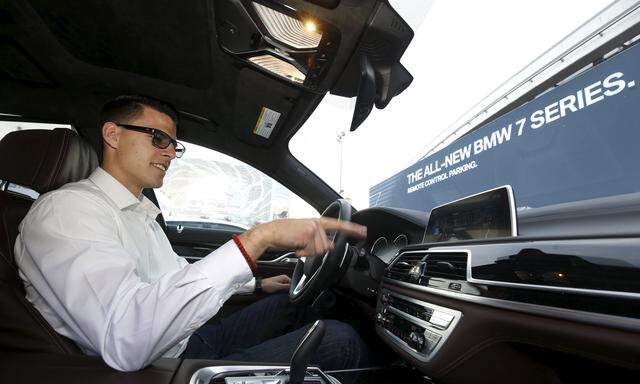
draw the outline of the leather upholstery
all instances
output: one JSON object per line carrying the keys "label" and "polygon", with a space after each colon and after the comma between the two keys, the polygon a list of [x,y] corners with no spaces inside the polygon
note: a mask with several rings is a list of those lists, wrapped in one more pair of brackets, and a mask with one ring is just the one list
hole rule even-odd
{"label": "leather upholstery", "polygon": [[98,158],[93,148],[72,130],[63,128],[57,128],[53,130],[28,130],[11,132],[4,137],[0,143],[0,179],[31,188],[41,194],[57,188],[71,181],[76,181],[87,177],[98,165]]}
{"label": "leather upholstery", "polygon": [[[0,351],[57,353],[72,354],[81,353],[78,347],[70,340],[56,333],[34,307],[26,300],[23,284],[14,261],[13,248],[18,231],[18,226],[27,213],[33,202],[30,198],[5,191],[0,192]],[[44,193],[67,183],[88,177],[98,164],[97,157],[91,146],[71,130],[59,128],[52,130],[28,130],[9,133],[0,142],[0,179],[31,188],[40,193]]]}
{"label": "leather upholstery", "polygon": [[18,232],[18,225],[27,213],[33,201],[31,198],[15,194],[0,191],[0,252],[7,260],[9,264],[14,265],[13,248]]}

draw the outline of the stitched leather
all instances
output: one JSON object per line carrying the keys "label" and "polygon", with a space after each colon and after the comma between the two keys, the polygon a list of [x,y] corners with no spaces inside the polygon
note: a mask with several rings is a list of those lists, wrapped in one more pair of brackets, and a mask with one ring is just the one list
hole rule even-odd
{"label": "stitched leather", "polygon": [[[56,333],[26,298],[23,284],[14,261],[14,245],[18,232],[19,225],[34,201],[29,198],[6,191],[0,191],[0,309],[0,351],[76,354],[83,353],[72,341]],[[86,178],[98,165],[97,157],[91,146],[69,129],[55,129],[51,130],[29,130],[13,132],[6,135],[0,143],[0,179],[31,188],[40,193],[45,193],[66,183]]]}
{"label": "stitched leather", "polygon": [[59,187],[71,181],[75,181],[87,177],[98,165],[98,158],[93,148],[74,132],[69,129],[57,128],[53,130],[27,130],[11,132],[4,137],[0,143],[0,179],[9,181],[32,189],[42,194]]}

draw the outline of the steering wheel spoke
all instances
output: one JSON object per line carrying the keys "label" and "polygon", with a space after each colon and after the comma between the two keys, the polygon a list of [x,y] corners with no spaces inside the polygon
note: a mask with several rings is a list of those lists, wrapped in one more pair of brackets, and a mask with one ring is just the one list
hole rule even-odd
{"label": "steering wheel spoke", "polygon": [[294,288],[293,292],[296,296],[297,295],[304,289],[307,279],[307,276],[304,274],[303,274]]}

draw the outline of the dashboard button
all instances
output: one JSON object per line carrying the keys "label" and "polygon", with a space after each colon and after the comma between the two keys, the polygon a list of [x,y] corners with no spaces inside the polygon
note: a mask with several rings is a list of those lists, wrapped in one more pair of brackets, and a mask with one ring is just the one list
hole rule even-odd
{"label": "dashboard button", "polygon": [[425,352],[430,353],[437,345],[441,338],[441,335],[438,334],[434,332],[426,331],[425,334],[425,344],[426,344],[425,348]]}
{"label": "dashboard button", "polygon": [[429,321],[431,323],[437,326],[442,327],[446,329],[450,324],[454,317],[453,315],[444,312],[438,311],[434,311]]}
{"label": "dashboard button", "polygon": [[450,283],[448,287],[449,289],[454,290],[460,291],[462,287],[460,283]]}
{"label": "dashboard button", "polygon": [[439,327],[446,328],[448,327],[449,323],[446,321],[442,319],[436,317],[432,317],[429,322]]}
{"label": "dashboard button", "polygon": [[408,344],[413,348],[419,352],[423,350],[425,343],[425,336],[416,332],[412,332],[409,336],[409,342]]}

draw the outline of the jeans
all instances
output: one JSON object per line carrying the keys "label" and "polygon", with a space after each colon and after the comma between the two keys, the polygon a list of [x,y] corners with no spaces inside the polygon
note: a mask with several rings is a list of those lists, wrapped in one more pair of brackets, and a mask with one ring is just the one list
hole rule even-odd
{"label": "jeans", "polygon": [[[235,313],[215,324],[206,324],[196,330],[189,340],[182,358],[245,361],[255,363],[276,363],[288,365],[298,344],[317,316],[311,308],[297,307],[289,303],[288,294],[273,294]],[[319,366],[324,370],[334,370],[365,367],[368,363],[368,352],[361,338],[350,325],[334,320],[323,320],[326,326],[324,338],[309,364]]]}

